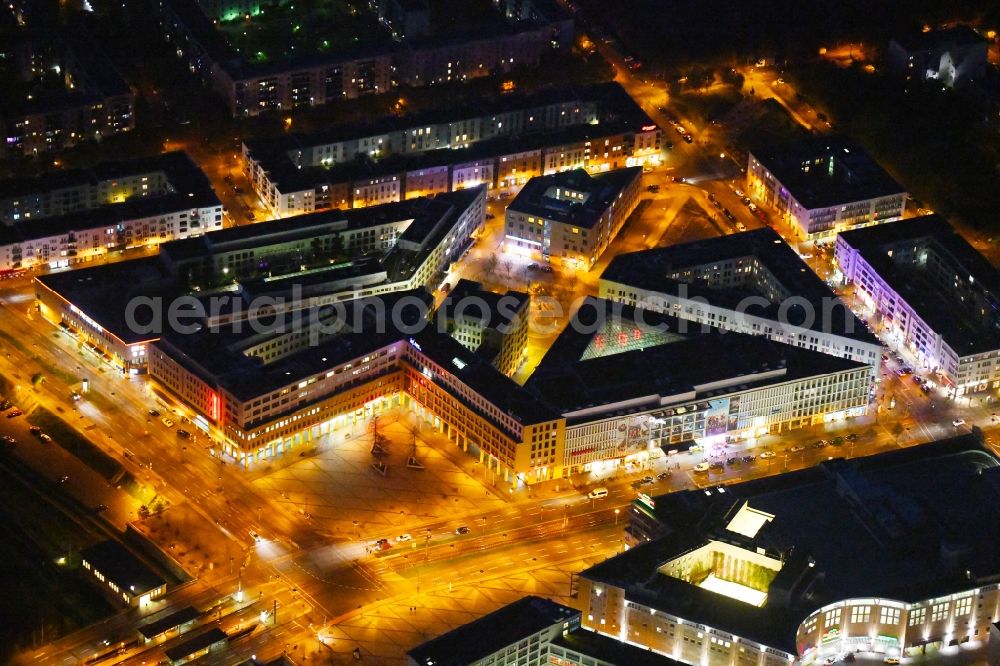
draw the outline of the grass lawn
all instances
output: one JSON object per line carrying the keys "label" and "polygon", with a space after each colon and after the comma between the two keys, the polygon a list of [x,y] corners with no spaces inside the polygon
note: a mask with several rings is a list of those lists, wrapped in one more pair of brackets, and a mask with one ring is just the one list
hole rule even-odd
{"label": "grass lawn", "polygon": [[390,42],[390,35],[371,11],[343,0],[301,0],[287,4],[267,7],[258,15],[219,22],[218,29],[233,48],[250,62],[268,62],[323,53],[348,51],[354,48]]}

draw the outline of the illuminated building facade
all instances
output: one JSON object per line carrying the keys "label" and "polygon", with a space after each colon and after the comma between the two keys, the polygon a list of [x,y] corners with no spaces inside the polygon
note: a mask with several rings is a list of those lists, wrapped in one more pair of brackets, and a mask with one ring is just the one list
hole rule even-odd
{"label": "illuminated building facade", "polygon": [[845,232],[836,240],[835,255],[841,279],[854,285],[855,292],[870,313],[877,314],[881,328],[895,343],[908,349],[926,369],[938,374],[940,381],[956,395],[993,389],[1000,387],[1000,275],[992,265],[942,218],[930,215],[869,229]]}
{"label": "illuminated building facade", "polygon": [[847,307],[773,229],[764,229],[617,256],[611,261],[601,277],[599,294],[603,298],[655,312],[665,312],[692,322],[739,333],[764,336],[776,341],[869,364],[873,380],[882,348],[876,336]]}
{"label": "illuminated building facade", "polygon": [[34,178],[20,178],[0,182],[0,269],[32,268],[43,265],[55,268],[88,262],[114,252],[197,236],[222,227],[222,206],[204,174],[184,152],[170,152],[162,155],[119,162],[102,163],[90,169],[66,170]]}
{"label": "illuminated building facade", "polygon": [[481,284],[470,280],[462,279],[450,290],[435,314],[439,331],[446,333],[465,347],[488,361],[502,373],[510,377],[519,369],[525,357],[528,337],[530,298],[527,293],[510,290],[502,295],[483,289]]}
{"label": "illuminated building facade", "polygon": [[808,469],[742,483],[636,500],[630,513],[628,551],[581,573],[580,596],[585,602],[581,626],[691,664],[768,665],[821,663],[854,652],[892,659],[940,654],[947,659],[960,652],[982,657],[992,626],[1000,616],[1000,551],[980,526],[996,521],[1000,466],[972,435],[910,449],[854,460],[834,459]]}
{"label": "illuminated building facade", "polygon": [[872,385],[869,365],[771,341],[763,337],[723,332],[668,315],[644,312],[612,302],[587,298],[524,386],[560,413],[566,419],[562,476],[619,465],[670,449],[684,450],[696,442],[706,445],[744,439],[866,414]]}
{"label": "illuminated building facade", "polygon": [[243,143],[244,168],[251,185],[276,216],[282,217],[332,207],[359,207],[461,189],[483,184],[490,188],[506,189],[523,185],[532,177],[583,168],[592,173],[660,162],[662,132],[617,84],[603,84],[574,89],[561,89],[503,98],[486,107],[448,108],[400,119],[386,119],[375,125],[340,127],[309,135],[295,135]]}
{"label": "illuminated building facade", "polygon": [[512,663],[521,666],[673,666],[678,662],[605,637],[580,628],[580,611],[533,595],[518,600],[494,612],[413,648],[407,654],[407,666],[504,666]]}
{"label": "illuminated building facade", "polygon": [[[41,313],[123,372],[136,373],[146,371],[148,344],[159,338],[167,323],[170,304],[185,301],[201,304],[200,324],[211,327],[230,325],[263,314],[253,303],[267,303],[283,313],[331,306],[344,301],[424,287],[434,290],[448,277],[448,267],[470,248],[472,236],[485,220],[485,188],[474,188],[429,199],[418,199],[360,210],[327,211],[293,220],[280,220],[222,230],[165,244],[157,257],[40,276],[35,279],[35,294]],[[145,303],[136,307],[138,327],[126,322],[128,303]],[[157,315],[160,329],[146,325]],[[108,292],[118,293],[119,299],[107,299]]]}
{"label": "illuminated building facade", "polygon": [[901,219],[905,208],[906,192],[876,163],[857,146],[840,138],[825,137],[811,139],[787,146],[766,147],[752,150],[749,155],[746,184],[749,195],[778,214],[802,239],[831,241],[836,233],[852,228],[870,226]]}
{"label": "illuminated building facade", "polygon": [[531,178],[507,207],[505,215],[505,242],[508,250],[545,259],[554,258],[563,263],[589,270],[608,247],[638,204],[642,167],[631,167],[590,176],[583,168]]}

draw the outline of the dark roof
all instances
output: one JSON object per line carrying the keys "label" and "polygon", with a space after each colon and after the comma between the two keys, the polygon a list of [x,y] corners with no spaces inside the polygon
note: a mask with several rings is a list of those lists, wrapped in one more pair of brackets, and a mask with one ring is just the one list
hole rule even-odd
{"label": "dark roof", "polygon": [[[829,207],[886,196],[901,194],[906,191],[894,179],[857,145],[841,137],[812,137],[793,143],[772,144],[753,148],[750,152],[752,158],[756,158],[805,209],[812,209]],[[810,166],[807,172],[803,167],[807,162]]]}
{"label": "dark roof", "polygon": [[[775,298],[751,282],[755,273],[747,273],[747,281],[743,286],[722,288],[711,286],[701,281],[695,282],[677,280],[666,276],[691,268],[736,258],[751,257],[779,283],[787,295],[804,299],[812,304],[814,317],[810,317],[799,305],[787,308],[783,320],[795,325],[811,323],[814,330],[847,336],[872,344],[879,344],[878,339],[835,295],[832,291],[772,228],[765,228],[703,240],[615,256],[601,276],[601,280],[620,283],[651,291],[676,295],[684,294],[686,298],[702,297],[715,306],[733,308],[748,296],[764,296],[771,304],[760,308],[754,306],[747,309],[746,313],[778,321],[782,298]],[[820,316],[827,311],[823,304],[834,302],[838,304],[827,318]]]}
{"label": "dark roof", "polygon": [[[1000,349],[1000,272],[940,216],[930,215],[841,233],[839,242],[853,248],[898,295],[961,356]],[[937,279],[934,271],[925,268],[939,264],[948,267],[949,274]],[[921,251],[932,256],[930,261],[919,260]]]}
{"label": "dark roof", "polygon": [[[677,395],[689,402],[691,393],[703,399],[753,387],[786,382],[805,377],[863,367],[862,363],[769,340],[765,337],[721,331],[662,314],[643,313],[642,324],[636,322],[634,308],[588,296],[573,318],[581,326],[568,325],[539,364],[525,387],[564,414],[608,404],[634,400],[626,412],[677,402]],[[634,330],[650,343],[623,352],[583,359],[583,354],[597,336],[611,337],[594,325],[602,320],[622,325],[628,336]]]}
{"label": "dark roof", "polygon": [[683,663],[658,653],[594,632],[581,628],[565,633],[561,633],[552,640],[552,645],[570,649],[582,654],[619,666],[666,666],[679,665]]}
{"label": "dark roof", "polygon": [[155,621],[142,626],[138,630],[141,635],[148,640],[165,632],[198,618],[201,614],[197,609],[191,606],[187,606],[169,614]]}
{"label": "dark roof", "polygon": [[206,631],[175,646],[164,651],[164,655],[171,661],[176,661],[184,658],[198,651],[228,639],[228,635],[216,626]]}
{"label": "dark roof", "polygon": [[[502,294],[484,289],[481,283],[463,278],[453,287],[438,307],[437,317],[453,318],[460,307],[462,311],[460,314],[467,318],[479,319],[485,328],[496,329],[512,322],[512,315],[520,314],[531,298],[527,293],[513,290],[508,290]],[[470,303],[480,304],[488,308],[485,312],[479,307]],[[485,321],[479,318],[485,316]],[[468,305],[463,305],[464,300]]]}
{"label": "dark roof", "polygon": [[[403,327],[415,324],[417,316],[427,311],[432,299],[425,291],[419,289],[392,293],[345,302],[340,313],[329,308],[315,314],[321,318],[324,314],[338,316],[345,329],[328,338],[266,364],[244,353],[247,341],[262,342],[267,334],[259,335],[249,326],[241,326],[239,333],[230,328],[217,329],[207,328],[188,334],[174,332],[166,333],[156,345],[167,350],[173,359],[212,385],[222,388],[243,401],[293,383],[402,340],[407,336],[388,319],[358,319],[356,315],[362,312],[364,303],[382,302],[385,312],[392,312],[395,303],[412,301],[415,307],[399,308],[400,316],[406,319],[400,323]],[[314,313],[299,311],[276,323],[275,329],[289,331],[296,325],[307,325]],[[331,319],[324,330],[335,330]],[[289,409],[296,410],[303,406],[296,402]]]}
{"label": "dark roof", "polygon": [[[996,457],[983,448],[974,434],[863,458],[830,460],[815,467],[726,486],[725,491],[696,489],[655,497],[655,515],[666,528],[666,536],[641,545],[582,572],[584,578],[626,588],[626,599],[795,654],[795,633],[802,619],[827,604],[850,598],[886,598],[911,603],[971,589],[1000,578],[1000,545],[992,531],[981,528],[1000,521],[1000,466]],[[774,583],[791,593],[787,605],[772,597],[760,608],[714,593],[657,571],[662,565],[709,541],[722,539],[748,549],[779,555],[785,564]],[[725,530],[734,513],[744,504],[775,516],[751,538]]]}
{"label": "dark roof", "polygon": [[408,657],[421,666],[465,666],[554,625],[561,624],[579,616],[579,611],[537,596],[528,596],[503,607],[496,611],[418,646],[407,653]]}
{"label": "dark roof", "polygon": [[164,585],[165,581],[117,541],[108,540],[83,549],[80,553],[81,559],[90,563],[93,569],[99,572],[120,588],[122,592],[138,596]]}
{"label": "dark roof", "polygon": [[[35,280],[81,310],[85,315],[125,343],[135,343],[157,338],[158,334],[137,333],[126,323],[126,308],[129,300],[135,297],[164,298],[164,303],[169,304],[169,299],[177,294],[174,282],[156,257],[152,257],[36,276]],[[142,321],[146,321],[144,313]]]}
{"label": "dark roof", "polygon": [[966,24],[932,31],[914,30],[893,39],[907,51],[915,51],[930,50],[947,47],[954,45],[965,46],[976,44],[988,45],[988,40],[979,34],[972,28]]}
{"label": "dark roof", "polygon": [[[583,168],[530,178],[506,209],[541,217],[565,224],[570,224],[590,230],[626,187],[641,176],[642,168],[637,166],[612,171],[591,176]],[[555,188],[563,190],[568,189],[585,196],[584,201],[580,202],[555,197]]]}

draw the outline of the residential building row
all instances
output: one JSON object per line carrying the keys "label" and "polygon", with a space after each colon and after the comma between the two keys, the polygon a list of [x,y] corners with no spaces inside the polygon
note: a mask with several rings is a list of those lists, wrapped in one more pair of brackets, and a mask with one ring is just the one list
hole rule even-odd
{"label": "residential building row", "polygon": [[41,176],[0,181],[0,270],[12,270],[45,267],[56,268],[94,261],[115,252],[196,236],[222,228],[222,205],[204,174],[185,152],[171,152],[156,156],[99,164],[92,168],[55,171]]}
{"label": "residential building row", "polygon": [[[247,14],[252,16],[273,2],[240,3],[254,6],[231,7],[231,3],[210,3],[197,0],[158,0],[154,8],[165,37],[192,71],[207,81],[226,101],[233,116],[252,116],[269,111],[324,104],[331,101],[390,91],[399,86],[423,86],[478,77],[512,70],[518,67],[536,65],[545,53],[568,48],[574,42],[574,19],[549,0],[530,0],[531,11],[505,21],[499,14],[494,29],[459,35],[427,35],[429,17],[422,11],[387,12],[386,3],[376,3],[379,16],[402,41],[387,46],[363,45],[356,49],[268,62],[255,62],[238,54],[217,29],[213,21]],[[401,9],[401,3],[393,1],[387,4]]]}
{"label": "residential building row", "polygon": [[506,189],[524,184],[532,177],[580,168],[595,172],[661,162],[663,133],[617,84],[603,84],[575,89],[558,89],[527,95],[508,96],[482,107],[445,109],[400,119],[386,119],[374,125],[341,127],[318,133],[244,142],[244,169],[255,191],[277,217],[334,207],[360,207],[486,184],[489,188]]}
{"label": "residential building row", "polygon": [[791,663],[831,663],[849,654],[895,662],[901,659],[984,659],[987,645],[994,643],[1000,611],[1000,550],[981,526],[997,520],[1000,465],[975,434],[853,460],[834,458],[811,468],[740,483],[679,492],[634,500],[629,516],[626,552],[581,572],[579,592],[583,607],[581,627],[689,664],[782,666]]}
{"label": "residential building row", "polygon": [[835,254],[838,277],[852,286],[866,312],[877,318],[878,324],[891,341],[912,353],[924,369],[936,374],[953,396],[1000,387],[1000,275],[994,266],[941,217],[929,215],[890,224],[842,233],[836,241]]}
{"label": "residential building row", "polygon": [[75,17],[62,27],[41,26],[30,18],[10,30],[16,35],[11,46],[12,65],[26,84],[41,78],[61,78],[62,90],[54,91],[43,85],[24,96],[15,98],[13,89],[0,92],[0,155],[31,155],[65,148],[86,140],[98,140],[135,129],[135,96],[131,88],[91,34],[83,17]]}

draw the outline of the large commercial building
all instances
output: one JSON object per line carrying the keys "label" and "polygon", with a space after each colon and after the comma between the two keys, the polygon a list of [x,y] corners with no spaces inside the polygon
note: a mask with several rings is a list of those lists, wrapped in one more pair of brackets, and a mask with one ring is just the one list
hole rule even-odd
{"label": "large commercial building", "polygon": [[989,41],[969,26],[960,25],[945,29],[916,32],[891,40],[888,47],[887,60],[890,70],[908,81],[934,81],[947,88],[961,87],[984,76],[988,65]]}
{"label": "large commercial building", "polygon": [[544,176],[537,176],[528,181],[508,207],[505,214],[505,235],[507,248],[516,252],[547,259],[555,257],[564,264],[589,270],[609,246],[638,203],[642,168],[637,166],[591,176],[582,168]]}
{"label": "large commercial building", "polygon": [[35,178],[20,178],[0,182],[0,270],[45,266],[55,268],[91,261],[114,252],[196,236],[222,228],[222,205],[204,174],[185,152],[173,152],[151,157],[102,163],[92,168],[57,171]]}
{"label": "large commercial building", "polygon": [[[273,110],[325,104],[330,101],[387,92],[400,85],[421,86],[488,75],[536,64],[545,53],[571,46],[574,36],[573,19],[550,0],[528,0],[522,4],[531,9],[515,16],[492,10],[484,0],[480,11],[495,13],[490,26],[462,34],[445,34],[444,25],[436,25],[414,2],[372,2],[374,13],[387,27],[383,40],[349,50],[340,49],[284,59],[259,61],[237,52],[217,28],[216,22],[256,16],[278,0],[227,2],[200,0],[157,0],[155,10],[166,38],[192,71],[207,81],[227,102],[234,116],[251,116]],[[391,40],[392,32],[402,41]]]}
{"label": "large commercial building", "polygon": [[582,627],[695,665],[786,666],[790,663],[819,663],[858,651],[861,658],[982,658],[991,627],[1000,616],[1000,544],[988,527],[1000,519],[1000,464],[973,434],[959,438],[853,460],[833,459],[816,467],[732,485],[684,491],[635,501],[630,514],[629,537],[640,544],[581,573]]}
{"label": "large commercial building", "polygon": [[900,219],[904,212],[906,193],[886,172],[856,145],[838,137],[813,138],[788,145],[770,146],[752,150],[749,155],[746,186],[750,196],[776,212],[801,238],[809,240],[831,240],[836,233],[850,228],[875,225]]}
{"label": "large commercial building", "polygon": [[866,414],[872,383],[871,368],[864,363],[772,341],[764,337],[725,332],[666,314],[658,314],[588,297],[540,363],[524,387],[565,419],[565,441],[555,457],[563,475],[621,465],[659,450],[682,450],[697,442],[707,445],[725,441],[750,440],[758,436]]}
{"label": "large commercial building", "polygon": [[733,332],[765,336],[775,341],[850,359],[871,365],[873,376],[880,360],[881,346],[876,337],[786,243],[770,227],[738,234],[617,256],[611,262],[600,278],[600,297],[656,312],[667,312],[683,319]]}
{"label": "large commercial building", "polygon": [[[356,298],[424,287],[435,290],[447,276],[448,267],[470,247],[472,233],[485,221],[485,189],[478,188],[456,193],[359,210],[325,212],[296,219],[269,222],[223,230],[166,244],[157,257],[37,277],[35,294],[44,316],[65,328],[123,372],[142,372],[146,368],[148,348],[166,329],[167,312],[171,304],[187,303],[203,313],[200,320],[206,326],[224,326],[272,313],[319,308]],[[125,310],[131,302],[136,309],[131,324]]]}
{"label": "large commercial building", "polygon": [[[46,151],[57,150],[88,140],[96,140],[135,129],[134,92],[90,33],[82,17],[70,21],[67,26],[57,28],[39,24],[30,16],[12,29],[15,46],[11,53],[11,69],[17,68],[23,82],[28,86],[29,94],[12,90],[0,91],[0,153],[31,155]],[[31,85],[47,78],[62,78],[61,90],[46,84]]]}
{"label": "large commercial building", "polygon": [[431,112],[359,126],[338,127],[312,134],[292,134],[273,139],[244,142],[243,152],[245,171],[256,192],[277,217],[336,207],[361,207],[481,185],[502,189],[524,185],[531,177],[582,168],[592,173],[660,162],[662,132],[616,83],[572,89],[562,88],[532,94],[504,96],[484,106],[443,108]]}
{"label": "large commercial building", "polygon": [[673,666],[678,662],[657,654],[619,642],[580,628],[580,611],[536,596],[527,596],[496,611],[418,646],[407,653],[407,666],[505,666],[512,663],[521,666]]}
{"label": "large commercial building", "polygon": [[926,369],[939,375],[942,382],[956,395],[1000,387],[1000,273],[941,217],[931,215],[872,228],[847,232],[838,237],[835,254],[838,268],[843,281],[853,283],[856,294],[872,315],[877,315],[880,327],[892,342],[909,350]]}

